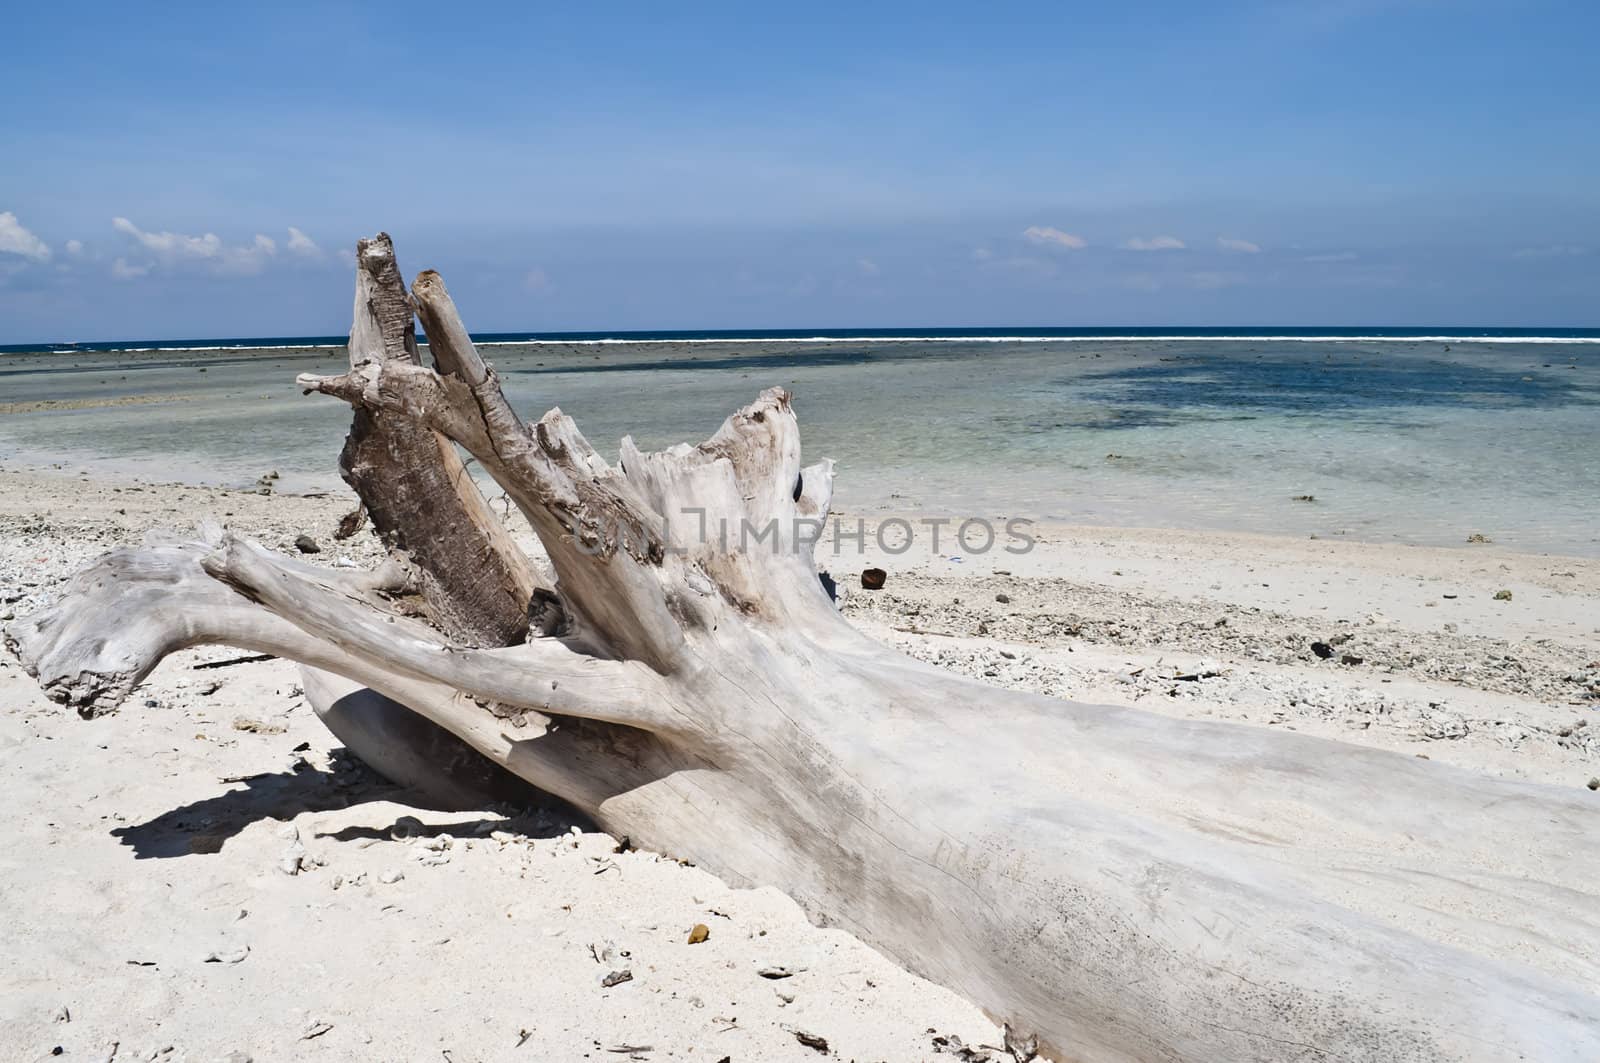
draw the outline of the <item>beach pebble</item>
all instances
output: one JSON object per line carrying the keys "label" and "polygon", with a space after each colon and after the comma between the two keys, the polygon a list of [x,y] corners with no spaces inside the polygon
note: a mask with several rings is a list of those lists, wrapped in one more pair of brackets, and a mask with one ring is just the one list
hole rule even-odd
{"label": "beach pebble", "polygon": [[829,1042],[823,1037],[799,1029],[792,1031],[794,1036],[799,1043],[820,1053],[827,1055],[830,1051]]}
{"label": "beach pebble", "polygon": [[705,942],[709,938],[710,934],[709,928],[706,924],[700,923],[696,923],[688,934],[687,943],[693,945]]}
{"label": "beach pebble", "polygon": [[605,988],[611,988],[634,979],[631,970],[627,969],[622,970],[610,972],[601,979],[601,985]]}
{"label": "beach pebble", "polygon": [[299,534],[294,541],[294,546],[300,553],[307,554],[316,554],[321,552],[321,548],[314,538],[305,534]]}
{"label": "beach pebble", "polygon": [[334,1027],[331,1023],[321,1020],[311,1020],[305,1027],[300,1035],[300,1039],[307,1040],[322,1036]]}
{"label": "beach pebble", "polygon": [[242,945],[235,948],[224,948],[208,952],[204,958],[203,963],[218,963],[235,964],[243,961],[248,955],[250,951],[248,945]]}
{"label": "beach pebble", "polygon": [[282,855],[278,865],[280,870],[287,875],[296,876],[306,866],[306,850],[297,840],[287,848]]}
{"label": "beach pebble", "polygon": [[803,967],[792,968],[781,965],[771,965],[758,969],[757,973],[760,977],[772,980],[786,979],[804,971]]}
{"label": "beach pebble", "polygon": [[862,588],[868,590],[876,590],[881,589],[885,586],[887,575],[886,570],[875,568],[867,568],[862,571],[860,579]]}
{"label": "beach pebble", "polygon": [[1513,593],[1507,589],[1502,589],[1494,592],[1493,599],[1497,601],[1509,601],[1513,600]]}
{"label": "beach pebble", "polygon": [[405,876],[403,871],[396,869],[383,872],[379,876],[379,882],[383,884],[394,884],[403,880]]}
{"label": "beach pebble", "polygon": [[407,815],[399,817],[394,823],[390,832],[391,838],[395,840],[404,840],[420,836],[425,828],[421,821],[415,817]]}

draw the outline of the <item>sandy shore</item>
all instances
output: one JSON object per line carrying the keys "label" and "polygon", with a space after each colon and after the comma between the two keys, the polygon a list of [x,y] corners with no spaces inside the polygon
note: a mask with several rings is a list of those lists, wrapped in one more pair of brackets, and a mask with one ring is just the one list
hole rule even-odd
{"label": "sandy shore", "polygon": [[[169,659],[120,713],[87,723],[49,703],[9,657],[0,662],[0,775],[10,816],[0,855],[0,908],[7,922],[0,958],[0,1040],[11,1058],[46,1058],[58,1044],[68,1059],[116,1059],[815,1060],[796,1034],[823,1037],[840,1060],[947,1060],[951,1040],[998,1046],[1000,1033],[968,1004],[898,968],[845,934],[811,926],[791,902],[771,890],[734,890],[663,855],[627,851],[545,809],[442,813],[419,809],[348,760],[305,705],[294,666],[277,660],[196,669],[239,654],[204,648]],[[865,555],[849,547],[828,565],[846,589],[869,564],[890,571],[884,591],[849,590],[841,606],[853,622],[911,654],[992,683],[1177,715],[1293,729],[1581,790],[1600,769],[1600,561],[1508,552],[1490,544],[1441,549],[1211,533],[1038,527],[1039,546],[1027,554],[882,553],[869,534]],[[312,561],[372,564],[378,551],[366,534],[335,544],[330,534],[352,501],[0,471],[0,619],[32,611],[75,569],[108,548],[209,515],[276,548],[308,533],[324,546]],[[304,849],[302,872],[285,874],[284,855]],[[696,923],[710,928],[708,941],[686,943]]]}

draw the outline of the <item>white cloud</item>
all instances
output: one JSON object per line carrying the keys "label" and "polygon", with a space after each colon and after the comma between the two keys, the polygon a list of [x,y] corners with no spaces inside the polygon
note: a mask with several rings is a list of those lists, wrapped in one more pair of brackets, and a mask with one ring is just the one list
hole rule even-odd
{"label": "white cloud", "polygon": [[990,260],[993,256],[992,251],[986,247],[978,247],[973,250],[972,257],[975,261],[982,262]]}
{"label": "white cloud", "polygon": [[1225,251],[1255,254],[1262,250],[1260,246],[1252,242],[1242,239],[1219,237],[1217,239],[1218,246]]}
{"label": "white cloud", "polygon": [[1042,245],[1051,245],[1074,250],[1087,247],[1086,241],[1079,236],[1048,226],[1031,226],[1023,232],[1023,238],[1032,243]]}
{"label": "white cloud", "polygon": [[[214,232],[196,236],[170,232],[151,232],[142,230],[127,218],[117,217],[112,221],[113,228],[135,240],[141,247],[155,256],[158,262],[166,264],[194,261],[208,264],[219,273],[254,274],[276,255],[277,247],[275,240],[257,233],[250,244],[237,247],[226,246]],[[154,262],[142,265],[143,272],[148,272]],[[141,268],[125,264],[125,269]]]}
{"label": "white cloud", "polygon": [[129,280],[144,276],[150,272],[151,265],[147,263],[143,264],[129,264],[126,259],[119,257],[112,264],[111,271],[114,278],[121,280]]}
{"label": "white cloud", "polygon": [[0,253],[7,253],[42,262],[51,258],[51,249],[33,233],[21,225],[13,212],[0,212]]}
{"label": "white cloud", "polygon": [[861,274],[867,276],[877,276],[881,273],[881,269],[875,261],[867,258],[858,259],[857,268]]}
{"label": "white cloud", "polygon": [[65,248],[69,255],[78,255],[82,253],[84,246],[81,241],[75,239],[71,239],[66,242]]}
{"label": "white cloud", "polygon": [[1303,257],[1303,261],[1310,263],[1328,263],[1354,261],[1360,256],[1353,252],[1339,252],[1335,253],[1316,254]]}
{"label": "white cloud", "polygon": [[198,237],[168,232],[144,232],[126,217],[115,217],[112,222],[113,228],[131,237],[148,250],[158,255],[204,259],[215,259],[221,256],[223,248],[220,238],[211,232]]}
{"label": "white cloud", "polygon": [[1120,245],[1125,249],[1135,251],[1156,251],[1185,249],[1186,245],[1183,241],[1171,236],[1163,235],[1147,239],[1138,237],[1131,238]]}
{"label": "white cloud", "polygon": [[319,246],[306,234],[295,226],[288,226],[289,239],[286,244],[287,251],[307,257],[320,257],[322,252]]}

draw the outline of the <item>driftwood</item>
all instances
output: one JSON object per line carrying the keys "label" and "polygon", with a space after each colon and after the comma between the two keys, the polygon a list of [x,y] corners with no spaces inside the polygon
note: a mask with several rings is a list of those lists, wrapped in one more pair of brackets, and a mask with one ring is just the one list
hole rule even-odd
{"label": "driftwood", "polygon": [[[387,236],[362,242],[349,373],[299,381],[357,409],[343,464],[393,558],[376,573],[331,571],[277,555],[219,529],[110,554],[74,579],[55,607],[12,624],[6,641],[52,697],[90,716],[116,706],[167,652],[212,642],[301,661],[318,711],[356,752],[390,775],[468,800],[484,782],[475,754],[587,813],[605,828],[743,883],[781,887],[819,921],[847,929],[926,977],[961,992],[1056,1060],[1600,1060],[1600,836],[1593,802],[1553,788],[1482,777],[1417,759],[1264,729],[1191,721],[994,689],[920,664],[872,642],[843,620],[819,580],[811,542],[830,505],[832,463],[803,464],[789,394],[769,389],[704,443],[645,454],[624,439],[618,465],[605,463],[559,409],[525,425],[472,344],[438,275],[424,272],[405,293]],[[468,451],[520,507],[549,556],[553,581],[528,562],[465,475],[455,447]],[[421,365],[409,320],[416,309],[435,367]]]}

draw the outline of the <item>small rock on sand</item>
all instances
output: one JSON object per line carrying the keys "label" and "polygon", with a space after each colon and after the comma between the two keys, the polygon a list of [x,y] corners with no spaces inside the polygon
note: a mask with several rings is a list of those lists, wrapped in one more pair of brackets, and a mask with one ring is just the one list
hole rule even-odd
{"label": "small rock on sand", "polygon": [[828,1041],[824,1037],[799,1030],[794,1030],[794,1036],[799,1043],[820,1053],[827,1054],[830,1050]]}
{"label": "small rock on sand", "polygon": [[316,554],[321,552],[321,548],[314,538],[305,534],[299,534],[294,541],[294,546],[300,553],[307,554]]}

